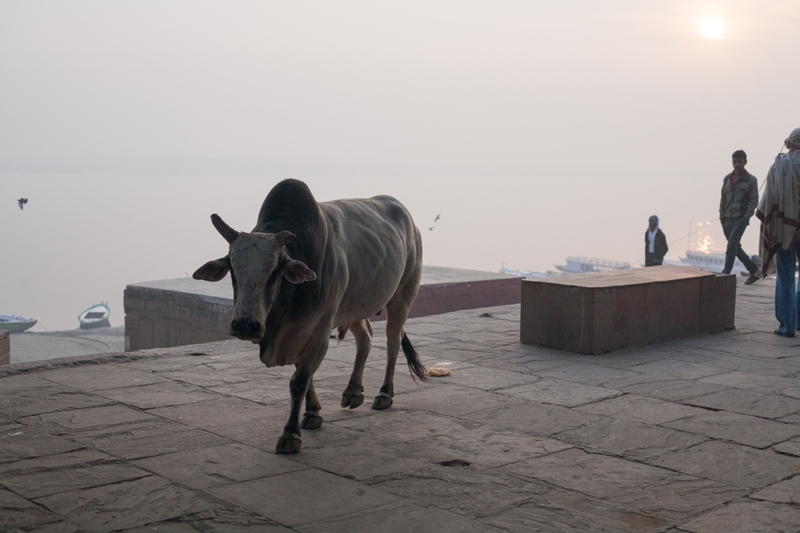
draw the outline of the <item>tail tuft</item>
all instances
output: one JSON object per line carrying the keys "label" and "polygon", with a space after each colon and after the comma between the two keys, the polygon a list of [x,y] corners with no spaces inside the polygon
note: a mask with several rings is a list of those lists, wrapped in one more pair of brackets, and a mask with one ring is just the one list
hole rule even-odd
{"label": "tail tuft", "polygon": [[427,382],[427,369],[421,362],[418,354],[405,333],[404,332],[401,342],[401,346],[407,360],[407,363],[413,379],[416,383],[416,378],[419,378],[423,382]]}

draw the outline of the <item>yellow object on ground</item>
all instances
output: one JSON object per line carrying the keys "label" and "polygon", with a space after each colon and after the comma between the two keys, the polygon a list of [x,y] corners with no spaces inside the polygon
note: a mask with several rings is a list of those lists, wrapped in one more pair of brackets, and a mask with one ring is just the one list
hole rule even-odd
{"label": "yellow object on ground", "polygon": [[428,372],[429,376],[436,377],[443,377],[452,375],[451,370],[444,368],[430,368]]}

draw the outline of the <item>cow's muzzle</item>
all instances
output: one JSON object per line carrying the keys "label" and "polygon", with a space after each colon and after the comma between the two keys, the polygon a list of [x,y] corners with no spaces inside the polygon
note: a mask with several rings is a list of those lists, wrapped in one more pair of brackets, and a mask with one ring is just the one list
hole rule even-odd
{"label": "cow's muzzle", "polygon": [[262,338],[263,334],[263,327],[259,322],[249,318],[237,318],[232,321],[231,326],[231,335],[243,340],[258,340]]}

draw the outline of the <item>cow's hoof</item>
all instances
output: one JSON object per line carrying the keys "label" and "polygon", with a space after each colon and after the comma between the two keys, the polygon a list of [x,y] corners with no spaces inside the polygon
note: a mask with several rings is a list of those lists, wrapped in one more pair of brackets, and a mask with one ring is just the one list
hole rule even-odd
{"label": "cow's hoof", "polygon": [[362,392],[351,390],[353,389],[346,389],[342,396],[341,407],[346,408],[354,409],[358,407],[363,404],[364,400],[364,396]]}
{"label": "cow's hoof", "polygon": [[393,403],[392,397],[385,393],[382,393],[374,398],[372,405],[372,409],[377,410],[384,410],[389,408]]}
{"label": "cow's hoof", "polygon": [[323,419],[321,416],[308,413],[305,413],[302,420],[301,425],[301,429],[307,429],[311,430],[320,428],[323,423]]}
{"label": "cow's hoof", "polygon": [[299,452],[301,447],[301,438],[297,435],[292,434],[286,435],[285,433],[279,440],[276,446],[276,454],[294,454]]}

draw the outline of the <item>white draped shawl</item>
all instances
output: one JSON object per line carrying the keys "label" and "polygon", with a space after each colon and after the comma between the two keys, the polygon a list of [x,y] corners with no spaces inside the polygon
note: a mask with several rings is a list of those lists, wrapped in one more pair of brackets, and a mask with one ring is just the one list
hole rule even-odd
{"label": "white draped shawl", "polygon": [[793,150],[786,154],[781,154],[777,156],[767,175],[765,190],[761,198],[756,214],[761,223],[760,242],[759,249],[762,262],[762,270],[765,276],[774,270],[773,255],[780,249],[789,250],[800,234],[800,150]]}

